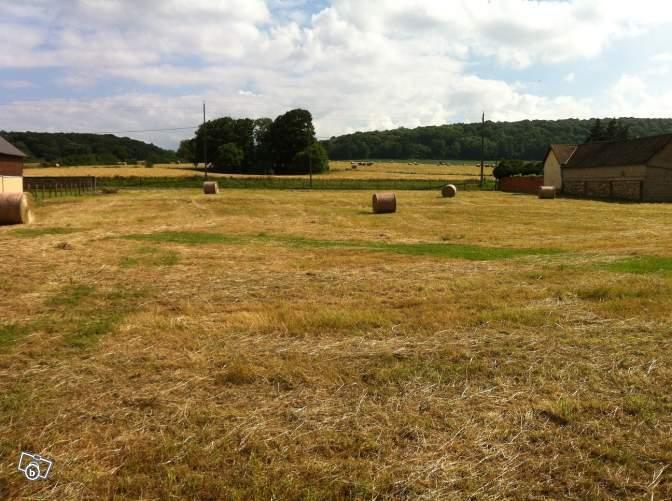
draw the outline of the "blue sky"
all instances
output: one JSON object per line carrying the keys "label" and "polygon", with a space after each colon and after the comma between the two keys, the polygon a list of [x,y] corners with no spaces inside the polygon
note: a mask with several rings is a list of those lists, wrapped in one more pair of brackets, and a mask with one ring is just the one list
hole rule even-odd
{"label": "blue sky", "polygon": [[[562,1],[489,0],[61,0],[3,0],[0,7],[0,130],[23,130],[113,132],[190,127],[200,123],[202,102],[207,101],[208,116],[275,116],[296,106],[312,111],[319,136],[326,137],[347,132],[478,120],[483,109],[492,120],[610,116],[672,117],[672,91],[667,84],[672,76],[672,6],[664,0],[584,0]],[[189,130],[121,134],[171,147],[190,134]]]}

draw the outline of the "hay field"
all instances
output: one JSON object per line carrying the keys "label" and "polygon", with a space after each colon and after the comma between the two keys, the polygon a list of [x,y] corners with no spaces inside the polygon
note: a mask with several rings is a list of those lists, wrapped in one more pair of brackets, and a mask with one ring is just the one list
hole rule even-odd
{"label": "hay field", "polygon": [[[429,164],[410,165],[406,162],[376,162],[371,166],[357,166],[357,169],[353,170],[350,162],[332,161],[330,165],[330,172],[324,176],[346,179],[411,179],[415,178],[445,180],[472,179],[480,176],[480,168],[474,163],[469,163],[439,166],[436,162]],[[485,167],[484,172],[486,176],[491,176],[493,167]]]}
{"label": "hay field", "polygon": [[[473,163],[458,165],[441,166],[432,164],[408,165],[408,162],[378,162],[371,166],[361,166],[352,171],[350,162],[332,161],[330,165],[330,171],[319,175],[320,178],[337,179],[424,179],[447,180],[475,179],[480,173],[480,169]],[[137,166],[111,166],[27,168],[25,172],[26,176],[83,176],[112,177],[116,176],[127,177],[189,177],[202,174],[202,169],[194,169],[193,165],[189,164],[175,165],[163,164],[148,168]],[[210,173],[215,177],[221,176],[234,177],[260,177],[256,176]],[[486,175],[491,176],[492,168],[487,166],[485,170]],[[282,178],[306,178],[309,176],[282,176]]]}
{"label": "hay field", "polygon": [[[371,216],[367,192],[225,191],[211,198],[192,190],[165,190],[47,201],[37,208],[38,225],[0,230],[0,377],[0,499],[483,499],[516,498],[669,499],[672,495],[672,348],[670,325],[672,306],[672,205],[631,205],[572,200],[549,200],[492,192],[468,192],[448,201],[431,192],[400,192],[398,214]],[[36,452],[56,461],[49,481],[27,482],[15,468],[21,450]]]}
{"label": "hay field", "polygon": [[158,164],[151,168],[147,168],[142,166],[88,166],[66,167],[40,167],[26,168],[24,172],[25,176],[55,176],[59,177],[68,176],[82,176],[113,177],[117,176],[126,177],[189,177],[202,174],[202,170],[197,170],[190,164],[175,165],[165,164]]}

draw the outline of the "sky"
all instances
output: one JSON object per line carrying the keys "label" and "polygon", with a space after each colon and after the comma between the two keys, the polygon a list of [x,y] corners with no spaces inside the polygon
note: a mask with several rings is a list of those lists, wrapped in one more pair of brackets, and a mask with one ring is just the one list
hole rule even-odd
{"label": "sky", "polygon": [[162,0],[0,0],[0,130],[18,130],[115,133],[174,149],[203,119],[203,101],[208,119],[224,116],[272,118],[295,107],[311,110],[319,138],[359,131],[478,121],[482,112],[495,121],[626,116],[645,117],[672,117],[672,10],[668,0]]}

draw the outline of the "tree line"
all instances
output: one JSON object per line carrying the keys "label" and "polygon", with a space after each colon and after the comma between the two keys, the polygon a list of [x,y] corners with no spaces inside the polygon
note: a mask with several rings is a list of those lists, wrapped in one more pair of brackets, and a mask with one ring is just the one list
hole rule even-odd
{"label": "tree line", "polygon": [[[601,119],[596,119],[590,128],[588,134],[583,143],[606,141],[621,141],[630,139],[631,135],[630,130],[630,125],[619,119],[612,119],[604,126]],[[493,176],[498,179],[509,176],[524,175],[543,175],[543,161],[525,161],[518,159],[504,159],[499,161],[493,172]]]}
{"label": "tree line", "polygon": [[47,165],[53,165],[57,164],[65,166],[90,165],[112,165],[122,162],[135,163],[140,161],[150,163],[168,163],[176,161],[177,157],[174,151],[163,149],[157,146],[133,139],[111,135],[72,133],[14,132],[0,131],[0,135],[28,156],[26,160],[29,164],[38,162]]}
{"label": "tree line", "polygon": [[484,157],[490,160],[510,159],[533,160],[542,160],[550,143],[580,144],[588,141],[642,137],[672,132],[672,119],[654,119],[622,118],[609,121],[607,125],[600,119],[528,120],[513,122],[497,122],[487,121],[484,128],[478,123],[420,127],[412,129],[403,128],[386,131],[360,132],[331,138],[323,143],[331,160],[374,159],[450,159],[477,160],[481,158],[481,133],[484,137]]}
{"label": "tree line", "polygon": [[272,120],[268,118],[255,119],[223,117],[208,121],[199,127],[194,137],[181,142],[177,154],[180,160],[196,164],[206,162],[211,165],[212,170],[219,172],[255,174],[262,173],[282,175],[291,174],[319,173],[328,170],[328,159],[326,151],[316,138],[311,112],[301,109],[293,109]]}

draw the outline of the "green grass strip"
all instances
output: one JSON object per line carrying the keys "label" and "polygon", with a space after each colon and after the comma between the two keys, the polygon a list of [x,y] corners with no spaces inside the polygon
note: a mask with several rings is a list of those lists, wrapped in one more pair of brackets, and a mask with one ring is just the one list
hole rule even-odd
{"label": "green grass strip", "polygon": [[672,258],[668,258],[652,256],[640,256],[638,257],[628,258],[616,261],[602,266],[610,271],[625,273],[641,274],[645,274],[665,272],[672,272]]}
{"label": "green grass strip", "polygon": [[262,234],[254,236],[232,236],[213,233],[197,232],[158,232],[160,233],[132,235],[123,238],[145,241],[175,243],[190,245],[219,244],[249,244],[257,242],[269,242],[301,247],[350,249],[421,256],[432,256],[479,261],[506,259],[531,255],[548,255],[561,253],[559,249],[545,248],[507,248],[487,247],[472,245],[437,243],[391,243],[339,240],[325,240],[288,236],[277,236]]}
{"label": "green grass strip", "polygon": [[139,241],[145,241],[163,243],[174,243],[186,245],[228,244],[238,244],[245,243],[250,239],[230,236],[221,234],[201,232],[157,232],[159,233],[129,235],[122,238]]}

